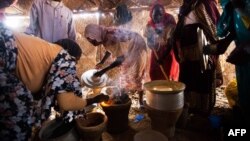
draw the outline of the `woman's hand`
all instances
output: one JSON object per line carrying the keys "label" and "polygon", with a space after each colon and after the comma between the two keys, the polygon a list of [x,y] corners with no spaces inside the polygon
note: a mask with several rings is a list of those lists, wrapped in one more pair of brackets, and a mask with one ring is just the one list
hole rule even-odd
{"label": "woman's hand", "polygon": [[100,94],[95,97],[94,96],[94,101],[97,103],[105,101],[108,101],[109,100],[109,96],[102,93]]}
{"label": "woman's hand", "polygon": [[109,100],[109,96],[102,93],[92,98],[87,99],[87,105],[90,105],[94,103],[99,103],[104,101],[108,101]]}

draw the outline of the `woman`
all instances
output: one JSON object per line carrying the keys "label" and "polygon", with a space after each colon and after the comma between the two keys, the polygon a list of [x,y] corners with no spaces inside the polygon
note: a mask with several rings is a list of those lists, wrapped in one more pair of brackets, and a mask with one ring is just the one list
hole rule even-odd
{"label": "woman", "polygon": [[[150,18],[151,18],[147,25],[145,30],[144,35],[147,39],[147,43],[148,47],[152,49],[150,65],[150,76],[151,80],[162,80],[166,79],[166,76],[164,76],[164,72],[170,80],[178,81],[179,75],[179,65],[175,57],[174,52],[171,46],[171,33],[174,28],[175,28],[176,24],[175,20],[173,16],[165,12],[163,5],[156,3],[158,4],[153,5],[150,12]],[[162,65],[163,69],[163,70],[160,69],[160,65]]]}
{"label": "woman", "polygon": [[[240,117],[243,125],[249,127],[250,127],[249,117],[250,113],[250,108],[249,110],[250,104],[249,105],[250,97],[250,85],[249,81],[250,77],[250,52],[249,54],[250,46],[249,38],[250,36],[250,0],[222,0],[221,3],[223,10],[222,16],[220,18],[217,27],[217,32],[218,36],[224,38],[218,42],[216,46],[207,46],[210,48],[206,49],[206,53],[217,54],[223,54],[226,50],[232,41],[234,41],[236,46],[232,53],[228,56],[227,61],[235,65],[237,85],[238,95],[238,103],[240,107],[241,111],[244,115],[244,118]],[[238,116],[240,115],[235,115]]]}
{"label": "woman", "polygon": [[[106,50],[105,55],[98,64],[103,64],[110,55],[117,59],[111,65],[103,70],[107,70],[117,66],[121,65],[121,76],[120,74],[121,82],[121,88],[127,90],[131,90],[139,92],[139,100],[141,107],[143,104],[143,99],[142,80],[145,74],[147,55],[146,44],[142,37],[137,33],[121,29],[115,28],[106,27],[93,24],[88,24],[85,29],[85,36],[89,42],[93,44],[94,46],[103,45]],[[102,72],[101,73],[95,75],[100,75]]]}
{"label": "woman", "polygon": [[[83,99],[79,79],[77,78],[75,65],[76,59],[80,56],[72,56],[59,45],[49,43],[39,38],[23,34],[17,33],[13,34],[9,29],[4,26],[3,21],[3,17],[1,17],[0,26],[0,90],[1,94],[0,103],[0,122],[1,128],[0,132],[1,140],[5,141],[14,140],[22,140],[26,141],[30,138],[32,131],[31,131],[33,124],[40,127],[43,121],[47,120],[51,113],[51,107],[55,107],[61,111],[63,116],[64,120],[70,122],[78,112],[76,111],[81,111],[86,105],[109,99],[108,97],[103,95],[98,95],[97,97],[90,99]],[[1,16],[4,16],[4,9],[10,5],[8,0],[3,0],[0,2]],[[80,48],[77,44],[71,43],[71,48]],[[33,95],[38,100],[34,101]]]}
{"label": "woman", "polygon": [[205,37],[208,42],[213,43],[217,42],[216,29],[216,24],[219,17],[219,13],[215,1],[211,0],[185,0],[183,4],[180,9],[179,18],[176,29],[174,33],[174,37],[178,42],[179,46],[177,46],[180,51],[179,53],[180,63],[180,81],[186,83],[185,96],[185,102],[190,105],[189,109],[191,113],[195,113],[205,115],[205,116],[209,115],[215,103],[215,78],[216,68],[218,60],[218,56],[208,55],[210,56],[204,56],[200,50],[203,46],[203,37]]}

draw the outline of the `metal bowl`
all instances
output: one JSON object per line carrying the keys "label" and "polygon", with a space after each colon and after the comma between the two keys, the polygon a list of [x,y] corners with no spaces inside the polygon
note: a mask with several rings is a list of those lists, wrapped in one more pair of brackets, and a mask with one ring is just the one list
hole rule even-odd
{"label": "metal bowl", "polygon": [[92,70],[89,70],[83,73],[81,77],[82,82],[88,87],[90,88],[94,88],[101,87],[105,86],[108,79],[108,78],[107,74],[103,74],[102,76],[98,77],[92,76],[99,70],[94,69],[90,69]]}
{"label": "metal bowl", "polygon": [[157,80],[149,82],[148,82],[144,84],[144,86],[146,90],[146,104],[150,107],[159,110],[166,111],[173,110],[177,110],[183,108],[184,104],[184,94],[185,84],[184,84],[180,82],[163,80]]}

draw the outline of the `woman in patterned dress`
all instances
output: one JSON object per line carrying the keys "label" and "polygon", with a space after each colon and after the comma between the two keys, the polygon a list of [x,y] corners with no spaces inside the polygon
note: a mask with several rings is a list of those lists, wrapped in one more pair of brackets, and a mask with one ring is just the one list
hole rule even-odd
{"label": "woman in patterned dress", "polygon": [[[71,122],[75,117],[86,105],[109,99],[104,95],[99,95],[90,99],[83,99],[79,80],[76,74],[76,62],[79,58],[81,54],[81,51],[74,55],[68,46],[75,48],[79,51],[79,47],[75,42],[66,39],[62,42],[58,42],[61,46],[47,42],[39,38],[19,33],[14,33],[3,25],[3,16],[0,21],[0,116],[0,137],[2,141],[7,141],[22,140],[27,141],[31,135],[33,126],[40,127],[43,121],[47,120],[51,113],[51,107],[54,107],[62,112],[62,116],[65,122]],[[10,5],[8,0],[4,0],[0,2],[1,17],[4,13],[4,8]],[[66,40],[70,44],[65,44]]]}

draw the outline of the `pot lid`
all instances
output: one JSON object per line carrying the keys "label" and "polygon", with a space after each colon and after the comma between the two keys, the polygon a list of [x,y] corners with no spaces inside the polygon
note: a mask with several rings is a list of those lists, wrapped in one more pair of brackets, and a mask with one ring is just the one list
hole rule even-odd
{"label": "pot lid", "polygon": [[90,70],[89,70],[83,73],[81,77],[81,79],[86,86],[91,88],[96,87],[101,87],[105,86],[108,79],[108,78],[107,74],[103,74],[102,76],[98,77],[93,76],[95,72],[96,73],[99,70],[95,69],[92,69]]}

